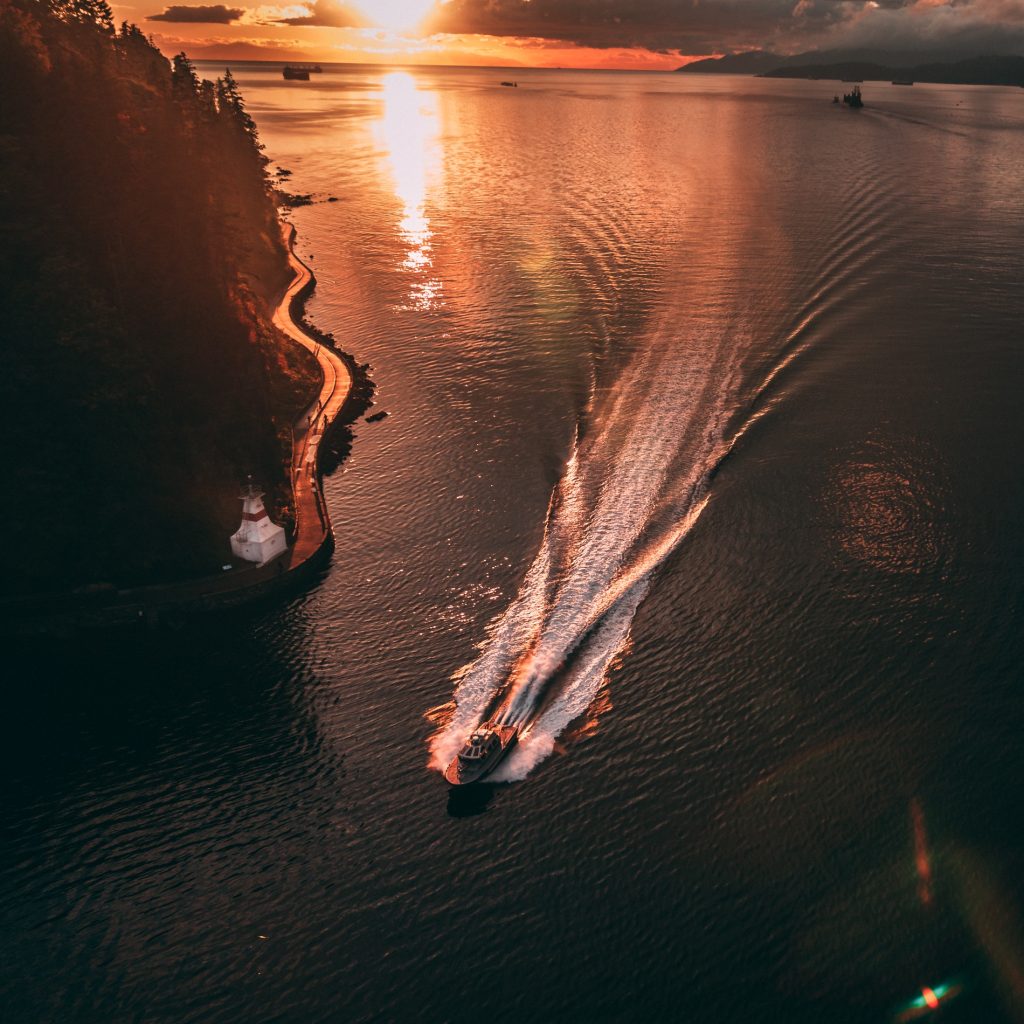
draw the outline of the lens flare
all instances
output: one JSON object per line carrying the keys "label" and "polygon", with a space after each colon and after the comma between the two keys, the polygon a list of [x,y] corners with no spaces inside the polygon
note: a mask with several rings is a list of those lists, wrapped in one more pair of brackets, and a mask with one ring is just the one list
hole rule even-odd
{"label": "lens flare", "polygon": [[918,876],[918,892],[919,898],[924,906],[931,906],[934,900],[933,879],[928,839],[923,810],[919,800],[915,797],[911,800],[910,807],[913,829],[915,853],[915,865]]}
{"label": "lens flare", "polygon": [[922,986],[919,994],[900,1007],[892,1020],[898,1024],[919,1019],[931,1014],[953,999],[963,991],[963,985],[959,978],[954,978],[934,986]]}

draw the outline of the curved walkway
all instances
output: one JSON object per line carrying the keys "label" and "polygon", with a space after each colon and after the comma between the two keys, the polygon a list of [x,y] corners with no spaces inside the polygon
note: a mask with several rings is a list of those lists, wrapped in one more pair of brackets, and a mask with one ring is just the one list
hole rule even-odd
{"label": "curved walkway", "polygon": [[347,365],[335,352],[307,334],[293,315],[294,309],[316,284],[312,272],[294,253],[295,228],[285,223],[284,229],[290,264],[296,275],[274,313],[273,324],[293,340],[308,349],[318,361],[322,376],[321,392],[304,412],[295,426],[293,434],[292,479],[295,509],[295,543],[290,550],[289,569],[296,568],[318,552],[330,535],[331,527],[319,477],[319,446],[327,428],[339,415],[352,390],[352,377]]}

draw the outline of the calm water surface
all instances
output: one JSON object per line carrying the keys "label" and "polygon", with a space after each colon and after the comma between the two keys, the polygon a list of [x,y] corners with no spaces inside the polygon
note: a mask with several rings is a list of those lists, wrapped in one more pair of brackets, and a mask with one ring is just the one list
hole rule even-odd
{"label": "calm water surface", "polygon": [[[7,707],[0,933],[4,1019],[181,1021],[634,1020],[841,1022],[898,1020],[926,985],[944,998],[943,1021],[1024,1020],[1024,931],[1021,659],[1024,340],[1024,97],[1019,90],[866,84],[863,112],[832,106],[834,83],[636,74],[517,72],[519,89],[498,87],[503,71],[335,69],[298,84],[256,67],[235,69],[275,166],[291,171],[290,188],[321,200],[294,213],[301,247],[320,277],[310,316],[372,368],[385,421],[358,425],[351,461],[326,484],[339,550],[316,585],[286,605],[186,632],[14,652],[19,684]],[[437,772],[478,718],[497,705],[525,736],[495,784],[450,794]]]}

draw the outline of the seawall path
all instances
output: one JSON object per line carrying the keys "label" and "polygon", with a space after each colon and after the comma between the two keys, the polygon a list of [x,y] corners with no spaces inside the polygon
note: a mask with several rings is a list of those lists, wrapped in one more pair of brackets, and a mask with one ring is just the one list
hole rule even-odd
{"label": "seawall path", "polygon": [[295,542],[289,554],[289,569],[294,569],[318,554],[331,537],[331,527],[322,490],[319,461],[320,443],[327,429],[339,416],[352,391],[353,381],[348,365],[333,351],[305,332],[298,315],[303,301],[316,285],[312,272],[294,253],[294,226],[284,224],[290,263],[296,275],[274,313],[272,322],[280,330],[312,353],[318,362],[323,379],[319,394],[295,424],[292,459],[292,480],[295,509]]}

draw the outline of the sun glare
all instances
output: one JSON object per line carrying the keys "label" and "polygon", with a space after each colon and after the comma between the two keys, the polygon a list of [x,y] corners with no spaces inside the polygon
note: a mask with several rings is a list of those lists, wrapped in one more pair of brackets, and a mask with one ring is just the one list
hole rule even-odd
{"label": "sun glare", "polygon": [[362,0],[359,6],[376,26],[393,31],[415,30],[435,5],[435,0]]}
{"label": "sun glare", "polygon": [[436,93],[418,89],[415,78],[407,72],[391,72],[382,78],[383,111],[377,127],[401,207],[399,231],[407,249],[402,268],[413,275],[410,294],[413,306],[420,309],[432,308],[440,293],[440,282],[432,278],[432,232],[426,210],[428,188],[437,171],[438,152],[436,144],[438,108]]}

